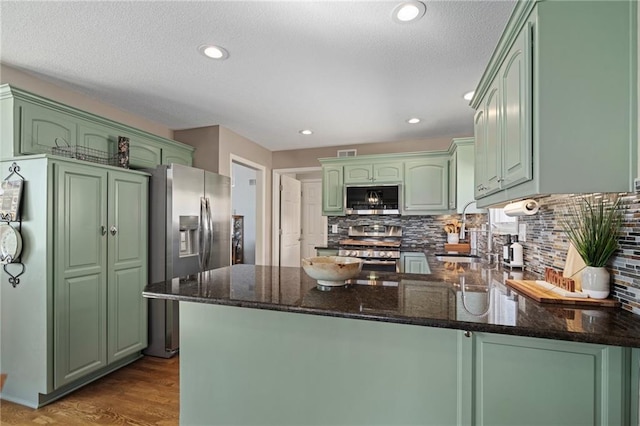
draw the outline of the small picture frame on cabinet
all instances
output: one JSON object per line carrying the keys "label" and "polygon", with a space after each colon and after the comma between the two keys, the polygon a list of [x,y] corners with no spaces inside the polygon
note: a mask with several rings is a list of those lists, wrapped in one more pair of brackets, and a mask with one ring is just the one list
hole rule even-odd
{"label": "small picture frame on cabinet", "polygon": [[18,221],[20,217],[20,212],[21,198],[24,182],[23,180],[5,180],[0,183],[0,219],[3,221],[10,221],[8,222]]}

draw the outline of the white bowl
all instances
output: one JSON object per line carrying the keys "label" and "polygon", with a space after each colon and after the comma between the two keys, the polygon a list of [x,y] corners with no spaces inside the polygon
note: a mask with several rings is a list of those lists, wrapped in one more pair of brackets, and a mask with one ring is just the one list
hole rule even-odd
{"label": "white bowl", "polygon": [[331,256],[318,256],[320,257],[302,258],[302,266],[307,275],[317,280],[318,284],[326,286],[340,286],[345,285],[346,280],[357,277],[362,269],[363,260],[358,258]]}

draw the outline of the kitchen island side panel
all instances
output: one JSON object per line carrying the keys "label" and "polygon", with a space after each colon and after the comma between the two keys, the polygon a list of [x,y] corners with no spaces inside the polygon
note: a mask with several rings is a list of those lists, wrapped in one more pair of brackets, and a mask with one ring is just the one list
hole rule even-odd
{"label": "kitchen island side panel", "polygon": [[461,331],[339,318],[324,317],[187,302],[180,302],[181,344],[180,381],[180,424],[263,424],[294,425],[317,424],[327,425],[457,424],[458,388],[458,335]]}

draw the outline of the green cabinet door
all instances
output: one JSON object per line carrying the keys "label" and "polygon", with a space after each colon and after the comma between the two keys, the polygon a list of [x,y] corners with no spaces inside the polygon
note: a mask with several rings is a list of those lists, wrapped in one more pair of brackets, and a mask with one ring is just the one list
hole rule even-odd
{"label": "green cabinet door", "polygon": [[325,248],[323,249],[316,249],[316,252],[317,256],[337,256],[338,254],[338,250],[336,249],[331,249]]}
{"label": "green cabinet door", "polygon": [[501,189],[505,189],[532,179],[532,152],[531,115],[531,85],[527,83],[531,81],[531,72],[530,29],[531,23],[527,23],[515,41],[500,71],[500,101],[502,110],[501,117],[502,138],[501,142],[502,160],[500,182]]}
{"label": "green cabinet door", "polygon": [[130,162],[130,167],[135,168],[154,168],[161,164],[162,164],[161,147],[150,140],[135,136],[137,137],[130,137],[130,154],[129,158]]}
{"label": "green cabinet door", "polygon": [[169,148],[163,147],[161,155],[162,160],[162,164],[169,164],[173,163],[188,166],[192,166],[193,160],[192,152],[188,150],[184,150],[173,148]]}
{"label": "green cabinet door", "polygon": [[629,401],[629,389],[628,385],[630,349],[601,345],[473,332],[470,344],[463,345],[463,359],[472,360],[470,367],[471,374],[464,376],[471,381],[462,387],[472,389],[472,423],[479,425],[550,425],[616,425],[629,424],[629,408],[625,401]]}
{"label": "green cabinet door", "polygon": [[146,176],[123,172],[109,172],[108,197],[109,201],[108,212],[108,325],[108,354],[107,359],[109,363],[141,350],[147,346],[147,302],[142,296],[143,289],[147,282],[148,181]]}
{"label": "green cabinet door", "polygon": [[108,127],[88,122],[80,122],[78,126],[78,145],[83,146],[87,148],[101,151],[110,156],[114,155],[117,151],[117,137],[114,131]]}
{"label": "green cabinet door", "polygon": [[426,158],[426,159],[406,161],[404,171],[404,182],[403,193],[404,197],[403,208],[403,214],[429,214],[448,209],[448,194],[449,190],[448,179],[448,158]]}
{"label": "green cabinet door", "polygon": [[106,349],[107,263],[107,171],[86,166],[57,163],[54,167],[54,257],[54,284],[53,288],[54,302],[54,387],[57,388],[107,365]]}
{"label": "green cabinet door", "polygon": [[77,126],[75,121],[66,114],[41,106],[24,102],[17,103],[21,115],[20,126],[20,154],[27,154],[51,153],[51,148],[58,146],[76,146]]}
{"label": "green cabinet door", "polygon": [[344,184],[376,184],[399,183],[402,181],[403,167],[403,162],[368,163],[360,163],[356,162],[344,165]]}
{"label": "green cabinet door", "polygon": [[501,149],[501,138],[502,130],[500,96],[498,82],[494,82],[493,86],[488,91],[485,102],[485,122],[486,132],[484,166],[484,188],[483,195],[487,195],[496,192],[500,189],[502,156]]}
{"label": "green cabinet door", "polygon": [[374,164],[373,169],[373,182],[377,184],[394,183],[401,183],[403,175],[403,162],[386,162],[381,164]]}
{"label": "green cabinet door", "polygon": [[401,253],[400,264],[400,272],[407,273],[425,274],[429,274],[430,270],[424,253]]}
{"label": "green cabinet door", "polygon": [[353,164],[349,165],[344,165],[344,184],[372,183],[373,179],[373,164]]}
{"label": "green cabinet door", "polygon": [[335,216],[344,215],[344,199],[343,190],[344,183],[343,166],[323,166],[322,193],[322,205],[323,215],[330,216]]}
{"label": "green cabinet door", "polygon": [[477,199],[483,197],[486,185],[486,175],[485,171],[486,165],[486,153],[487,149],[486,142],[486,124],[485,120],[486,116],[484,109],[484,105],[481,105],[474,115],[474,133],[475,137],[474,148],[474,159],[475,163],[474,168],[474,198]]}
{"label": "green cabinet door", "polygon": [[[451,156],[449,160],[449,174],[448,178],[449,188],[449,210],[455,210],[457,205],[457,193],[458,189],[457,174],[457,151],[454,151]],[[461,186],[467,183],[465,182],[460,182]]]}

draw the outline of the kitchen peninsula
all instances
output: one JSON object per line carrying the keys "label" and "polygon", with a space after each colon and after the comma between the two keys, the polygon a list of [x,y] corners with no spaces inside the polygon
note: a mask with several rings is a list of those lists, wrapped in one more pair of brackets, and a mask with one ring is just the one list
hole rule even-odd
{"label": "kitchen peninsula", "polygon": [[323,291],[299,268],[239,265],[204,272],[195,276],[146,286],[145,297],[180,300],[181,346],[181,424],[347,424],[351,425],[424,424],[638,424],[638,363],[640,356],[640,318],[620,309],[586,309],[540,304],[503,285],[510,272],[483,264],[446,264],[427,253],[431,275],[364,272],[347,286]]}

